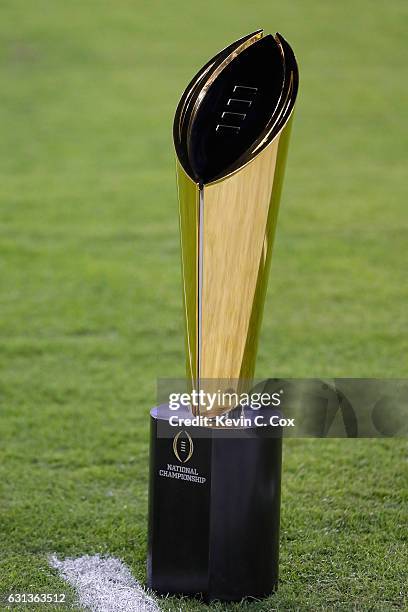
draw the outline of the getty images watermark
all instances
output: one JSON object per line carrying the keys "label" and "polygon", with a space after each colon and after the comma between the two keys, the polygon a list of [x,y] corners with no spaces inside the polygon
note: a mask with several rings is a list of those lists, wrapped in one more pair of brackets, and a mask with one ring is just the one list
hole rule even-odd
{"label": "getty images watermark", "polygon": [[[278,414],[260,414],[248,416],[248,411],[258,411],[272,407],[277,409],[281,404],[281,391],[271,393],[265,392],[253,393],[218,390],[214,392],[210,392],[203,389],[187,392],[180,393],[174,392],[169,394],[168,408],[176,413],[168,417],[169,426],[176,427],[232,427],[295,427],[295,418],[286,418]],[[181,415],[177,412],[184,408],[190,409],[195,416],[188,412],[186,417],[183,409]],[[229,411],[222,414],[207,415],[218,410]]]}
{"label": "getty images watermark", "polygon": [[205,436],[205,428],[236,429],[238,435],[245,435],[246,428],[262,428],[264,434],[275,436],[277,431],[286,437],[351,437],[355,438],[402,437],[408,435],[408,379],[338,379],[271,379],[251,381],[200,380],[200,389],[191,389],[185,380],[162,379],[158,381],[158,400],[156,410],[169,427],[163,427],[163,435],[171,435],[167,431],[179,427],[192,427],[197,429],[196,434]]}

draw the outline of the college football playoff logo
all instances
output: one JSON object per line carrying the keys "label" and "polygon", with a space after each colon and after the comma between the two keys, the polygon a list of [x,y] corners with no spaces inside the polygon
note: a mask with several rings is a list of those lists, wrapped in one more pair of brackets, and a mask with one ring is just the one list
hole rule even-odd
{"label": "college football playoff logo", "polygon": [[193,453],[194,448],[192,439],[189,433],[184,430],[180,430],[175,436],[173,442],[173,450],[176,457],[180,463],[184,463],[188,462],[191,457]]}

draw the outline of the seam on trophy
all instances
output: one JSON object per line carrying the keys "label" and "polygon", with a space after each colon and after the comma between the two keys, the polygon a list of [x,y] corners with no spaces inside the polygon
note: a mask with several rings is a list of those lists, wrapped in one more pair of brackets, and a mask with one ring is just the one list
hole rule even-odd
{"label": "seam on trophy", "polygon": [[[198,276],[197,280],[198,290],[198,318],[197,341],[197,386],[199,391],[201,387],[201,361],[202,339],[202,299],[203,277],[203,268],[204,264],[203,257],[203,243],[204,221],[204,187],[200,184],[199,191],[199,221],[198,244]],[[200,406],[199,404],[197,410],[200,415]]]}

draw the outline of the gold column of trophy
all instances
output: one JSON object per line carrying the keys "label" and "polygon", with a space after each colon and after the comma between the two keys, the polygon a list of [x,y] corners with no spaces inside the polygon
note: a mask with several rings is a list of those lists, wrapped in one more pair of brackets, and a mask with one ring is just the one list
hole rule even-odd
{"label": "gold column of trophy", "polygon": [[[218,54],[200,70],[186,89],[177,108],[174,125],[180,216],[183,286],[186,328],[187,379],[191,390],[241,390],[253,375],[292,116],[298,85],[298,70],[292,50],[282,36],[265,35],[259,30],[237,41]],[[245,426],[226,429],[205,425],[193,426],[190,410],[180,404],[178,414],[185,417],[182,425],[172,426],[173,407],[165,403],[151,410],[148,561],[147,566],[148,586],[159,593],[201,594],[208,600],[240,600],[244,597],[262,597],[277,589],[278,576],[280,491],[282,439],[271,437],[270,427]],[[191,403],[194,414],[211,417],[235,407],[217,403],[209,409],[205,402],[197,407]]]}
{"label": "gold column of trophy", "polygon": [[[291,48],[280,34],[266,36],[259,30],[237,41],[218,54],[200,70],[184,92],[177,109],[174,124],[174,140],[176,149],[186,334],[187,376],[193,389],[209,386],[235,389],[240,381],[250,381],[254,372],[259,332],[265,296],[293,111],[298,85],[297,65]],[[208,416],[221,412],[226,409],[218,406]]]}

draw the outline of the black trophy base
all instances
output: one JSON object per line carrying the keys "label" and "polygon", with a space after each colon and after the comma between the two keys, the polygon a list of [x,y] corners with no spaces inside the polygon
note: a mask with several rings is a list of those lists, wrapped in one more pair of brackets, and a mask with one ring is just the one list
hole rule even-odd
{"label": "black trophy base", "polygon": [[270,427],[250,427],[238,430],[194,427],[172,427],[167,418],[174,415],[165,405],[151,411],[148,560],[147,565],[148,587],[160,594],[201,595],[205,600],[238,601],[247,597],[259,598],[267,596],[276,590],[278,581],[279,530],[282,441],[280,437],[270,437]]}

